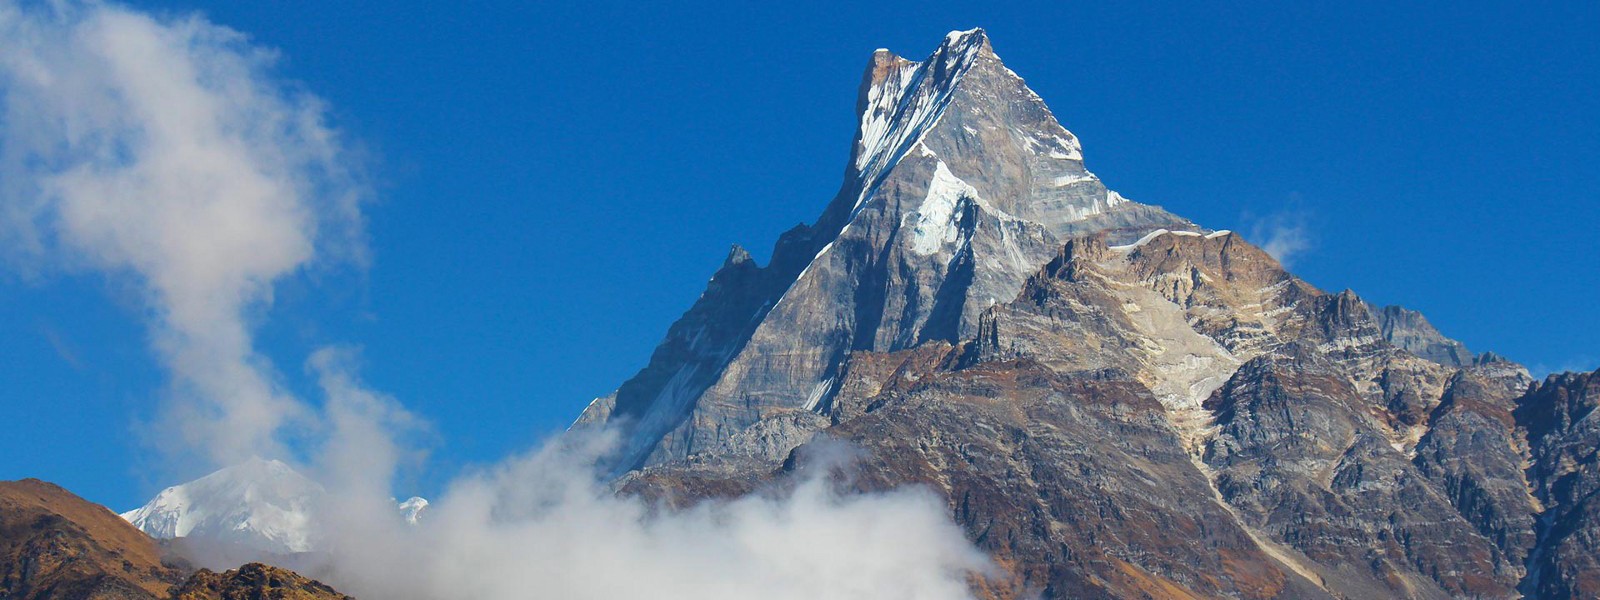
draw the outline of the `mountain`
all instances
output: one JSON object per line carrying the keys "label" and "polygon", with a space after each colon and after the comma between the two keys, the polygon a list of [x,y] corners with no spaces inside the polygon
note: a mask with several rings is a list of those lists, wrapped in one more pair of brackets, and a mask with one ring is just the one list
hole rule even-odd
{"label": "mountain", "polygon": [[[160,540],[183,540],[173,546],[205,567],[225,568],[260,559],[286,560],[289,555],[317,551],[317,525],[314,512],[326,493],[323,487],[280,461],[256,458],[228,467],[187,483],[166,488],[144,506],[120,515],[138,529]],[[396,503],[396,510],[408,523],[415,524],[429,504],[426,499],[415,497]]]}
{"label": "mountain", "polygon": [[121,515],[139,529],[158,539],[194,537],[235,544],[255,550],[284,554],[311,551],[314,545],[311,511],[324,492],[321,486],[299,474],[281,461],[257,459],[222,469],[191,482],[167,488],[142,507]]}
{"label": "mountain", "polygon": [[183,580],[184,570],[164,563],[157,543],[103,507],[89,502],[56,485],[34,479],[0,482],[0,598],[22,600],[139,600],[164,598],[169,587]]}
{"label": "mountain", "polygon": [[249,599],[338,600],[349,599],[322,584],[302,578],[290,570],[254,563],[220,575],[203,569],[191,575],[188,565],[168,559],[156,541],[104,507],[87,501],[54,484],[32,479],[0,483],[0,598],[10,600],[245,600]]}
{"label": "mountain", "polygon": [[1193,229],[1191,223],[1155,207],[1134,203],[1109,190],[1084,166],[1077,138],[1061,126],[1036,94],[995,56],[986,35],[979,30],[952,33],[928,60],[913,63],[882,50],[875,53],[861,84],[858,107],[861,117],[843,187],[814,224],[798,226],[780,237],[769,265],[758,267],[742,248],[734,247],[700,299],[672,328],[645,368],[610,396],[593,402],[578,423],[626,422],[630,432],[621,468],[658,464],[734,443],[732,435],[774,418],[808,420],[832,403],[847,355],[857,351],[891,352],[934,341],[956,343],[976,333],[980,315],[992,305],[1014,298],[1027,278],[1072,235],[1103,230],[1130,232],[1160,227]]}
{"label": "mountain", "polygon": [[994,557],[1000,571],[973,584],[987,598],[1553,598],[1600,597],[1599,432],[1588,418],[1599,397],[1595,375],[1561,375],[1536,383],[1521,366],[1489,353],[1473,355],[1413,310],[1372,305],[1351,291],[1326,292],[1300,279],[1237,233],[1211,229],[1114,193],[1085,168],[1082,149],[1020,77],[1002,65],[984,31],[952,32],[927,59],[915,63],[880,49],[870,60],[858,95],[859,124],[841,189],[816,222],[785,232],[764,267],[737,246],[639,373],[585,409],[573,429],[612,426],[625,434],[615,463],[620,490],[677,506],[783,484],[801,470],[818,435],[855,444],[865,452],[841,484],[865,491],[920,484],[940,494],[971,539]]}

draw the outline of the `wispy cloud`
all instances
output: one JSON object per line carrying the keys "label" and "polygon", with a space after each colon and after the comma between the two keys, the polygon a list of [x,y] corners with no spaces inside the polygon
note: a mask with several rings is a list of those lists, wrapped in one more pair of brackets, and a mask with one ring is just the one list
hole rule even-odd
{"label": "wispy cloud", "polygon": [[1309,226],[1311,215],[1306,209],[1287,208],[1258,217],[1246,213],[1244,220],[1250,224],[1249,239],[1274,258],[1286,268],[1290,268],[1298,257],[1314,246],[1315,240]]}
{"label": "wispy cloud", "polygon": [[251,45],[242,34],[195,17],[162,20],[111,4],[59,2],[23,6],[0,1],[0,236],[11,262],[33,268],[87,269],[136,280],[147,302],[155,348],[173,377],[172,399],[157,422],[166,429],[152,439],[177,439],[223,463],[281,451],[274,435],[284,423],[306,416],[306,407],[281,389],[271,363],[255,350],[251,315],[271,302],[274,282],[328,256],[361,259],[361,186],[356,182],[337,133],[325,124],[323,103],[272,75],[273,53]]}
{"label": "wispy cloud", "polygon": [[61,335],[55,328],[44,322],[40,322],[37,327],[38,332],[46,341],[58,357],[76,371],[85,371],[85,366],[72,346]]}

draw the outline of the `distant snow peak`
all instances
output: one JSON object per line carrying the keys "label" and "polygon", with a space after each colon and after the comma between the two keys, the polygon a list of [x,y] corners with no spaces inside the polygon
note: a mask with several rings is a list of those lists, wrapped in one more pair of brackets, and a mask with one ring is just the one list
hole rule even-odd
{"label": "distant snow peak", "polygon": [[428,508],[429,503],[426,499],[419,497],[412,497],[404,501],[398,503],[397,507],[405,521],[410,525],[414,525],[418,524],[424,511]]}
{"label": "distant snow peak", "polygon": [[315,503],[325,493],[321,486],[298,473],[281,461],[254,458],[246,462],[219,470],[194,481],[167,488],[144,506],[120,515],[136,527],[158,539],[197,537],[238,544],[262,551],[289,553],[310,551],[315,543],[310,514]]}
{"label": "distant snow peak", "polygon": [[[144,506],[120,515],[137,528],[157,539],[192,538],[241,546],[252,550],[280,554],[315,551],[320,535],[314,512],[327,493],[321,485],[299,473],[282,461],[253,458],[245,462],[224,468],[190,482],[166,488]],[[396,504],[397,513],[409,523],[415,524],[429,503],[424,498],[414,497]]]}

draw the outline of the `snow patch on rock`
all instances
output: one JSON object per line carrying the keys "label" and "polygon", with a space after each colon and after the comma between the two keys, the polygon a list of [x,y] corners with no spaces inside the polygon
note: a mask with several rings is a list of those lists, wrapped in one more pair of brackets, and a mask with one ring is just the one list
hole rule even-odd
{"label": "snow patch on rock", "polygon": [[918,254],[925,256],[934,254],[947,245],[955,242],[959,236],[959,214],[958,207],[963,200],[978,197],[975,189],[950,171],[944,162],[936,162],[935,172],[928,185],[927,195],[915,213],[907,214],[902,220],[912,227],[911,249]]}

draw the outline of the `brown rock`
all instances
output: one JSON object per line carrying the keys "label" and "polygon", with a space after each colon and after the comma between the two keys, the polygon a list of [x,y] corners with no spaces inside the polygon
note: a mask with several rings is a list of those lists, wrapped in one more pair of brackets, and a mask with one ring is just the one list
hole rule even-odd
{"label": "brown rock", "polygon": [[164,564],[156,542],[104,507],[85,500],[56,485],[34,479],[0,482],[0,597],[9,600],[144,600],[164,597],[171,586],[182,579],[182,570]]}
{"label": "brown rock", "polygon": [[170,598],[174,600],[353,600],[351,597],[341,594],[324,584],[301,576],[291,571],[259,563],[249,563],[237,569],[219,573],[203,569],[197,572],[186,582],[172,591]]}

